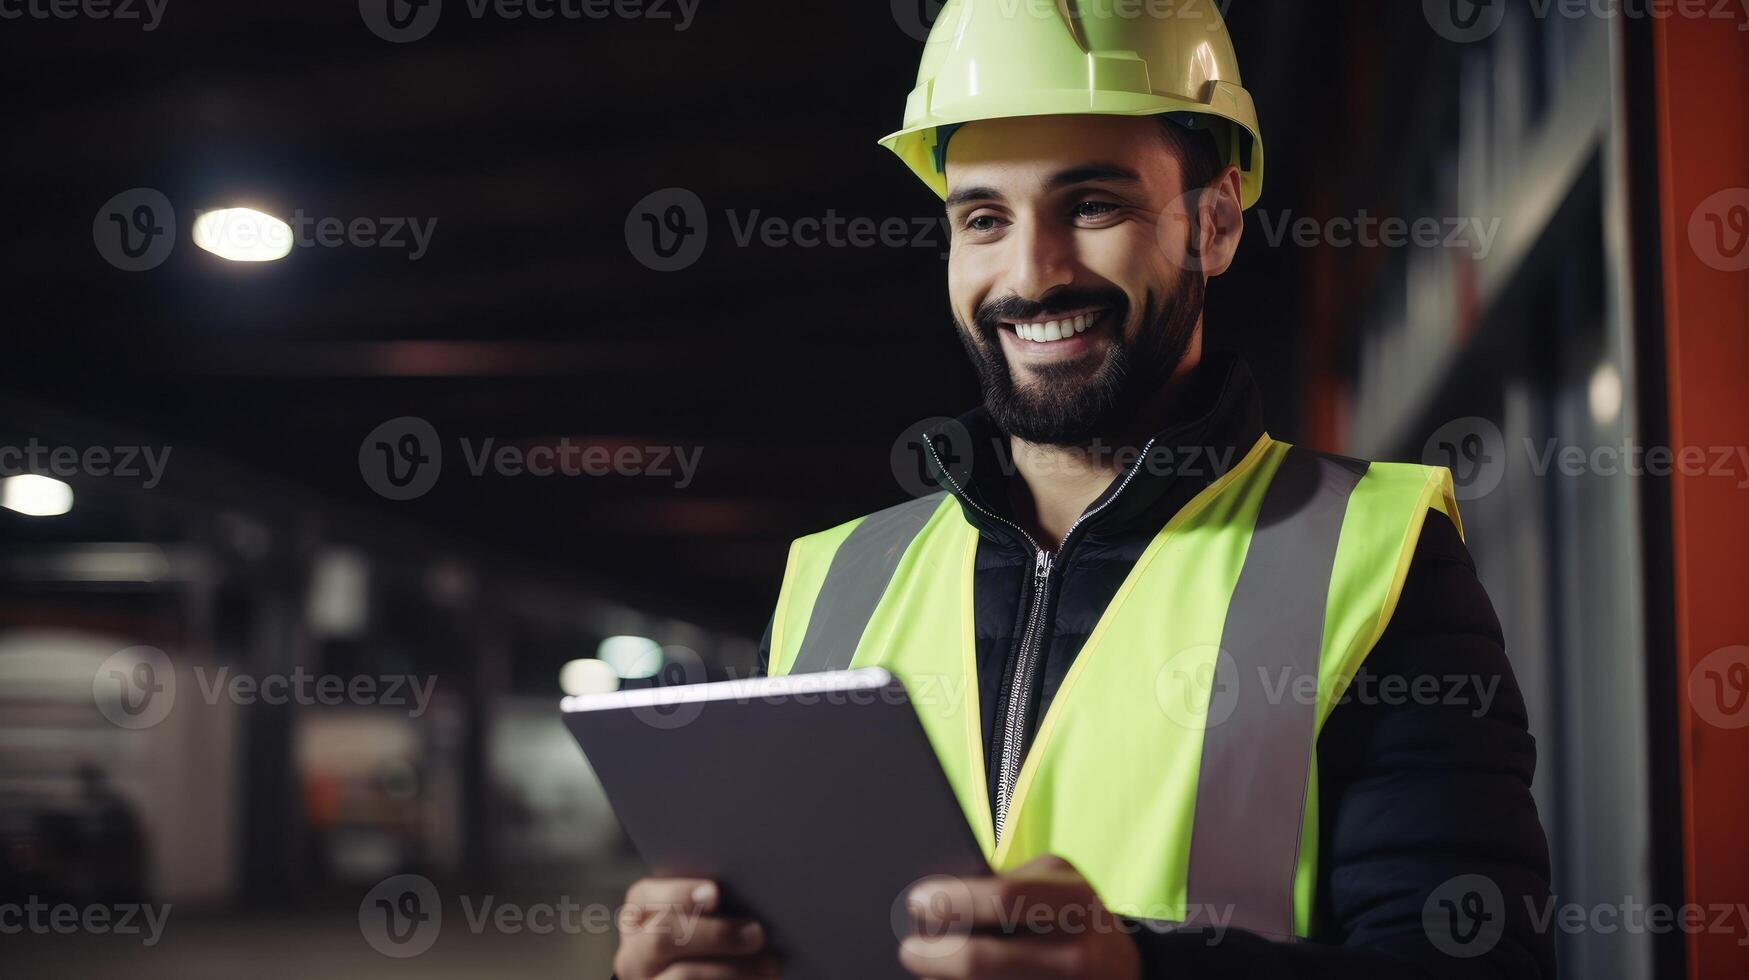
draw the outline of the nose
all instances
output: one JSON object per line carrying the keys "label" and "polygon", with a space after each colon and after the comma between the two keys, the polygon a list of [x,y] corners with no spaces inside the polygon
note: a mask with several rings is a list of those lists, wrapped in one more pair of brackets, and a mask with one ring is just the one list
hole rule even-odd
{"label": "nose", "polygon": [[1041,301],[1046,294],[1073,281],[1075,265],[1073,235],[1069,230],[1033,217],[1019,221],[1008,237],[1017,251],[1011,258],[1009,284],[1014,295],[1032,301]]}

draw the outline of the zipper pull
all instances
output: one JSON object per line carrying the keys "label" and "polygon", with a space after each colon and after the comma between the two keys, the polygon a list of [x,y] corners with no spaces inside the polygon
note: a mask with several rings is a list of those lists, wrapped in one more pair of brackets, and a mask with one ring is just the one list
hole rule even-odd
{"label": "zipper pull", "polygon": [[1041,548],[1037,552],[1035,562],[1035,580],[1041,584],[1048,576],[1052,567],[1052,555],[1046,550]]}

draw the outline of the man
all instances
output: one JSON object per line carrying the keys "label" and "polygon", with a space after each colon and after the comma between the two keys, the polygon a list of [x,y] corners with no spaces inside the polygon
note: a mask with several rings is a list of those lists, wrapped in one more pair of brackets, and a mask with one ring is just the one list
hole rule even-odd
{"label": "man", "polygon": [[[1359,461],[1286,446],[1263,433],[1258,395],[1242,362],[1202,352],[1205,283],[1229,268],[1262,182],[1263,144],[1224,26],[1210,3],[1174,4],[1144,17],[1063,13],[1062,5],[949,0],[930,38],[904,129],[883,141],[944,198],[954,237],[948,271],[953,316],[983,383],[985,407],[919,436],[943,491],[796,541],[764,650],[771,674],[883,664],[913,687],[951,693],[919,700],[919,715],[996,876],[957,884],[927,880],[909,895],[917,930],[895,942],[901,964],[918,977],[1552,977],[1552,942],[1530,915],[1548,899],[1548,850],[1529,790],[1535,750],[1493,612],[1462,542],[1448,471]],[[616,968],[623,979],[782,975],[759,924],[717,916],[713,882],[650,879],[630,888]],[[664,927],[675,912],[703,917],[692,934]]]}

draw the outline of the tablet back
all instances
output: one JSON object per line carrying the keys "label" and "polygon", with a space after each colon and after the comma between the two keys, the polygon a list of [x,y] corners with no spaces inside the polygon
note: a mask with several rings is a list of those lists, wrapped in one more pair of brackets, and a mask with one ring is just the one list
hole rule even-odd
{"label": "tablet back", "polygon": [[912,922],[903,900],[912,883],[932,875],[979,876],[991,873],[901,684],[880,667],[857,670],[638,690],[566,698],[563,713],[628,834],[655,876],[707,877],[720,883],[726,912],[753,916],[765,925],[771,944],[784,959],[786,980],[906,978],[897,961],[897,946]]}

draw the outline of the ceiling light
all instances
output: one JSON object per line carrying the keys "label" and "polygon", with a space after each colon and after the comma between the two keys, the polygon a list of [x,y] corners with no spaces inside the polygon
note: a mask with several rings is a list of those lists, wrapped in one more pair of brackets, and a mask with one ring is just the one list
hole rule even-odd
{"label": "ceiling light", "polygon": [[249,208],[226,208],[203,212],[195,220],[192,232],[194,244],[227,260],[243,262],[262,262],[278,260],[290,253],[294,243],[292,229],[280,218]]}
{"label": "ceiling light", "polygon": [[597,657],[611,666],[621,679],[638,679],[652,677],[658,672],[664,660],[661,646],[654,640],[646,637],[629,635],[617,635],[604,638],[598,648]]}
{"label": "ceiling light", "polygon": [[568,662],[562,666],[559,676],[560,689],[567,695],[572,696],[611,692],[618,689],[620,677],[613,667],[599,659],[576,659]]}
{"label": "ceiling light", "polygon": [[63,515],[70,511],[73,501],[72,487],[61,480],[34,474],[23,474],[0,479],[0,506],[30,516],[46,517]]}

